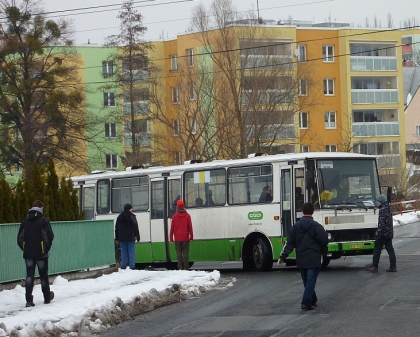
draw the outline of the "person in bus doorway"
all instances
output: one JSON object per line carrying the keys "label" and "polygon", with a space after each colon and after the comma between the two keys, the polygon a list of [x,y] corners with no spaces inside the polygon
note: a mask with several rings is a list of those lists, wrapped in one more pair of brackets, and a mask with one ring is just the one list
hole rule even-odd
{"label": "person in bus doorway", "polygon": [[302,192],[302,188],[300,187],[296,187],[295,190],[295,206],[296,210],[301,210],[304,202],[304,196]]}
{"label": "person in bus doorway", "polygon": [[325,250],[328,244],[328,236],[323,226],[313,219],[314,207],[313,203],[304,203],[302,206],[303,216],[293,227],[288,236],[286,245],[285,245],[278,261],[278,265],[282,265],[285,260],[294,248],[296,252],[296,262],[301,274],[304,287],[304,291],[301,303],[301,310],[313,310],[317,303],[318,299],[315,290],[317,280],[321,267],[321,252]]}
{"label": "person in bus doorway", "polygon": [[377,202],[379,207],[378,224],[378,228],[375,234],[375,245],[372,264],[366,268],[366,270],[374,273],[378,272],[378,266],[382,249],[384,245],[388,253],[389,257],[390,267],[385,271],[390,272],[396,272],[396,257],[394,249],[392,244],[393,234],[393,219],[391,210],[388,202],[384,194],[380,194],[377,199]]}
{"label": "person in bus doorway", "polygon": [[138,224],[136,217],[133,213],[133,208],[131,204],[128,203],[124,205],[124,209],[117,218],[116,222],[115,231],[115,243],[120,245],[121,251],[121,268],[126,270],[128,260],[130,269],[135,269],[135,241],[140,242],[140,235],[139,231]]}
{"label": "person in bus doorway", "polygon": [[271,202],[273,199],[272,195],[272,191],[271,187],[267,185],[268,186],[264,186],[259,199],[260,202]]}
{"label": "person in bus doorway", "polygon": [[25,294],[26,300],[26,307],[31,307],[35,306],[32,293],[34,285],[35,268],[37,265],[41,284],[41,288],[44,298],[44,303],[48,304],[54,299],[54,292],[50,290],[48,272],[48,258],[54,236],[49,220],[43,215],[44,204],[39,199],[33,202],[32,207],[29,211],[26,219],[23,220],[18,231],[17,241],[19,246],[22,250],[26,266]]}
{"label": "person in bus doorway", "polygon": [[193,239],[193,229],[191,217],[189,213],[185,209],[185,205],[183,200],[177,200],[177,211],[172,218],[171,226],[170,231],[170,242],[173,243],[175,242],[175,248],[177,256],[178,266],[179,270],[189,270],[189,244]]}

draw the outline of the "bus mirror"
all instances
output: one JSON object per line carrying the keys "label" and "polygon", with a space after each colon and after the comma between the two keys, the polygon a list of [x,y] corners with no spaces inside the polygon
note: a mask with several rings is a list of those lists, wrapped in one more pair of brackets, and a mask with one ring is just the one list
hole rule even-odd
{"label": "bus mirror", "polygon": [[314,184],[315,183],[314,178],[314,172],[311,170],[307,170],[305,176],[305,184],[307,189],[311,188]]}

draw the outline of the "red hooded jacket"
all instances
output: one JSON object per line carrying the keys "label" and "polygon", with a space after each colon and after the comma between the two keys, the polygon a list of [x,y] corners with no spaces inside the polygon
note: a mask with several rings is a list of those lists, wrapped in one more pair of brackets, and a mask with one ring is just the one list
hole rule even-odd
{"label": "red hooded jacket", "polygon": [[193,231],[191,218],[184,208],[180,208],[173,216],[172,219],[170,231],[170,242],[179,241],[193,241]]}

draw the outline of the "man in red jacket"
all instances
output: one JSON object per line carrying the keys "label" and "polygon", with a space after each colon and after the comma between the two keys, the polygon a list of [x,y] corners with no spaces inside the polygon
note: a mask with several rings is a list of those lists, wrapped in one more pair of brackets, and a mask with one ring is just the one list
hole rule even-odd
{"label": "man in red jacket", "polygon": [[170,233],[170,242],[175,242],[175,246],[177,257],[179,270],[189,270],[189,261],[188,257],[189,251],[189,242],[193,240],[193,231],[191,218],[187,211],[186,211],[184,207],[184,202],[181,200],[177,200],[177,212],[173,215],[171,224]]}

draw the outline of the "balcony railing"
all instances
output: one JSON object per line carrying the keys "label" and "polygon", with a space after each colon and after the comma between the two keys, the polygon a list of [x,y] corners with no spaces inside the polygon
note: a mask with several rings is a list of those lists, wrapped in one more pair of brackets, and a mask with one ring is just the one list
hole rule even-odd
{"label": "balcony railing", "polygon": [[[150,112],[150,101],[136,101],[138,102],[134,102],[135,115],[149,114]],[[123,106],[123,115],[125,115],[126,116],[131,114],[131,105],[128,103],[124,103]]]}
{"label": "balcony railing", "polygon": [[353,123],[352,127],[353,137],[365,137],[386,136],[399,136],[400,134],[399,130],[400,124],[397,122],[389,123],[380,122],[376,123]]}
{"label": "balcony railing", "polygon": [[[136,134],[136,140],[139,146],[150,146],[151,144],[151,134],[149,133],[138,133],[140,134]],[[127,132],[124,136],[124,146],[130,146],[132,145],[132,141],[131,134],[127,134]]]}
{"label": "balcony railing", "polygon": [[397,71],[397,59],[394,57],[373,57],[355,56],[350,57],[350,69],[353,71]]}
{"label": "balcony railing", "polygon": [[379,103],[377,104],[386,103],[384,104],[391,103],[398,103],[398,89],[351,89],[351,100],[353,104],[372,104]]}

